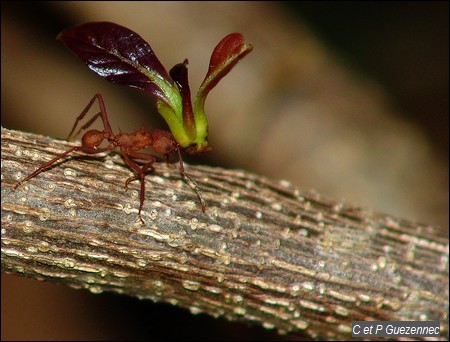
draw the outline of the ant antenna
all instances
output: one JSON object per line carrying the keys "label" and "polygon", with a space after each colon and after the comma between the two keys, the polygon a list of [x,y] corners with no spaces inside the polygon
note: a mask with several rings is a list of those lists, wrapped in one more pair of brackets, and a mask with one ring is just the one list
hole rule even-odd
{"label": "ant antenna", "polygon": [[197,183],[186,173],[184,169],[184,165],[181,154],[180,149],[178,144],[176,144],[176,148],[179,158],[180,170],[179,168],[180,173],[190,181],[189,185],[193,188],[200,202],[202,207],[202,211],[205,213],[206,207],[206,203],[202,197],[201,197],[199,189]]}

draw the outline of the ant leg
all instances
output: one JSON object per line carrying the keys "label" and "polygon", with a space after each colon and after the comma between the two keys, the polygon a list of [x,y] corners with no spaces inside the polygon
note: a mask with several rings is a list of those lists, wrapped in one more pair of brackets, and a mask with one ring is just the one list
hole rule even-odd
{"label": "ant leg", "polygon": [[167,167],[170,167],[170,157],[169,153],[168,153],[164,154],[164,156],[165,162]]}
{"label": "ant leg", "polygon": [[68,140],[71,140],[72,136],[73,138],[78,137],[82,130],[84,130],[93,124],[97,118],[101,115],[101,112],[98,112],[84,125],[73,135],[72,134],[75,127],[79,120],[76,121],[74,127],[73,127],[71,132],[68,137]]}
{"label": "ant leg", "polygon": [[79,129],[75,135],[76,136],[83,130],[87,128],[100,116],[102,119],[105,132],[109,135],[113,135],[107,116],[106,107],[104,103],[103,99],[100,93],[96,93],[85,108],[77,118],[71,131],[69,135],[69,139],[71,137],[79,121],[83,119],[90,109],[97,98],[97,100],[101,111],[96,114],[84,125]]}
{"label": "ant leg", "polygon": [[184,169],[184,165],[181,154],[180,149],[178,144],[175,146],[177,147],[177,151],[179,158],[180,169],[179,170],[181,175],[187,178],[192,184],[194,190],[200,202],[202,209],[202,210],[205,214],[206,207],[206,203],[202,197],[201,197],[199,189],[197,183],[186,173]]}
{"label": "ant leg", "polygon": [[15,185],[14,188],[15,189],[23,183],[27,181],[40,173],[53,164],[59,160],[63,158],[72,152],[80,150],[82,150],[82,146],[78,146],[70,149],[61,154],[49,161],[40,166],[39,168],[29,175],[24,178]]}
{"label": "ant leg", "polygon": [[128,156],[134,159],[136,159],[144,161],[147,163],[153,164],[158,158],[152,154],[143,152],[137,152],[133,151],[127,153]]}
{"label": "ant leg", "polygon": [[[127,156],[128,160],[129,161],[125,160],[128,166],[132,168],[136,173],[136,174],[143,173],[145,174],[149,169],[153,172],[155,168],[151,165],[158,159],[156,157],[151,154],[143,152],[128,152]],[[139,167],[135,162],[130,159],[130,157],[136,159],[146,160],[148,161],[143,167]],[[139,176],[135,176],[127,179],[125,183],[125,188],[128,189],[128,184],[132,181],[139,179]]]}
{"label": "ant leg", "polygon": [[128,184],[132,181],[137,180],[139,179],[141,184],[140,199],[140,203],[139,212],[138,214],[142,223],[144,223],[141,214],[142,209],[145,198],[145,175],[148,169],[151,169],[151,171],[154,171],[154,169],[151,162],[143,166],[140,173],[134,177],[130,177],[126,180],[125,185],[126,190],[128,190]]}
{"label": "ant leg", "polygon": [[[99,94],[96,94],[90,101],[88,104],[77,118],[69,134],[68,138],[70,138],[72,135],[79,121],[82,120],[92,106],[95,100]],[[84,126],[80,128],[76,135],[78,135],[79,134],[81,130],[86,128],[89,126],[84,125]],[[100,113],[98,113],[93,117],[96,118],[98,117]],[[89,121],[89,124],[92,124],[95,119]]]}
{"label": "ant leg", "polygon": [[[156,159],[155,157],[149,154],[143,153],[138,153],[136,152],[127,154],[122,148],[121,150],[122,154],[126,163],[136,174],[136,176],[128,178],[125,183],[125,188],[128,189],[128,185],[131,181],[139,179],[141,184],[140,199],[140,205],[138,215],[140,219],[142,224],[146,224],[142,218],[141,213],[143,205],[145,198],[145,176],[148,169],[154,170],[152,165]],[[130,158],[130,156],[148,160],[150,161],[141,168]]]}
{"label": "ant leg", "polygon": [[[152,173],[154,171],[154,167],[152,166],[153,162],[153,161],[146,164],[141,168],[139,168],[139,173],[147,173],[147,170],[150,169]],[[125,183],[125,187],[127,191],[128,189],[128,184],[133,181],[136,180],[140,179],[141,178],[137,175],[128,178]]]}

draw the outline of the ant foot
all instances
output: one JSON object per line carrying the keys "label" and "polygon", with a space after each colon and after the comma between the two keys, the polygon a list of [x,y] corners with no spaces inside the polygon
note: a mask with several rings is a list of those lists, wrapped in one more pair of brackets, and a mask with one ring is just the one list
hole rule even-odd
{"label": "ant foot", "polygon": [[138,177],[134,176],[135,177],[130,177],[126,180],[125,185],[126,192],[128,189],[128,184],[132,181],[139,179]]}

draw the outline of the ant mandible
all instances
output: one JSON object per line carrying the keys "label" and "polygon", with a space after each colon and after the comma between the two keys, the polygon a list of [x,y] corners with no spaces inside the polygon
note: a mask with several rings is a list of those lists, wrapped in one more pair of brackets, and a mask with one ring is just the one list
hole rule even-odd
{"label": "ant mandible", "polygon": [[[140,197],[140,203],[138,215],[143,225],[144,223],[141,214],[145,197],[145,176],[148,171],[154,171],[153,163],[159,158],[149,153],[140,151],[142,150],[151,147],[155,153],[163,154],[167,161],[171,153],[177,152],[179,157],[180,173],[191,181],[194,187],[196,194],[200,201],[204,213],[206,206],[203,199],[200,195],[197,185],[185,172],[179,146],[174,139],[172,134],[167,131],[156,129],[152,132],[146,128],[142,128],[130,134],[125,132],[113,133],[107,115],[106,107],[101,94],[97,93],[91,100],[86,107],[77,118],[68,138],[72,137],[78,123],[86,116],[96,99],[101,110],[96,114],[85,124],[79,129],[75,135],[86,129],[92,125],[98,117],[101,117],[103,124],[103,131],[96,130],[92,129],[84,133],[82,137],[82,145],[74,147],[66,151],[45,163],[32,173],[24,178],[15,185],[15,189],[21,184],[36,176],[59,160],[76,151],[81,151],[90,154],[95,154],[119,148],[121,154],[125,162],[133,171],[136,175],[127,179],[125,183],[125,188],[128,189],[128,184],[132,181],[139,180],[141,184]],[[102,148],[98,147],[106,140],[110,143],[108,146]],[[143,163],[142,166],[137,165]]]}

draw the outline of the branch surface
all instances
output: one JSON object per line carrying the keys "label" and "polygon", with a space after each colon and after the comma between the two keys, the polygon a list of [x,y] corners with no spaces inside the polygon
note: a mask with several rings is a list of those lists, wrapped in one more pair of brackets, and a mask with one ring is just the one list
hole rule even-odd
{"label": "branch surface", "polygon": [[181,178],[177,168],[157,163],[155,173],[148,175],[146,197],[142,214],[146,224],[142,226],[137,216],[139,205],[139,183],[133,181],[126,192],[123,182],[132,175],[117,153],[104,154],[101,158],[79,153],[47,170],[14,190],[17,181],[75,144],[2,128],[2,238],[2,271],[59,283],[97,293],[108,291],[174,304],[196,313],[201,312],[231,320],[242,320],[284,333],[312,338],[347,339],[351,337],[351,322],[366,320],[441,320],[441,337],[448,337],[448,240],[439,236],[439,229],[333,200],[314,192],[299,191],[286,181],[275,181],[243,171],[200,166],[187,166],[186,171],[197,182],[208,207],[203,214],[193,189]]}

